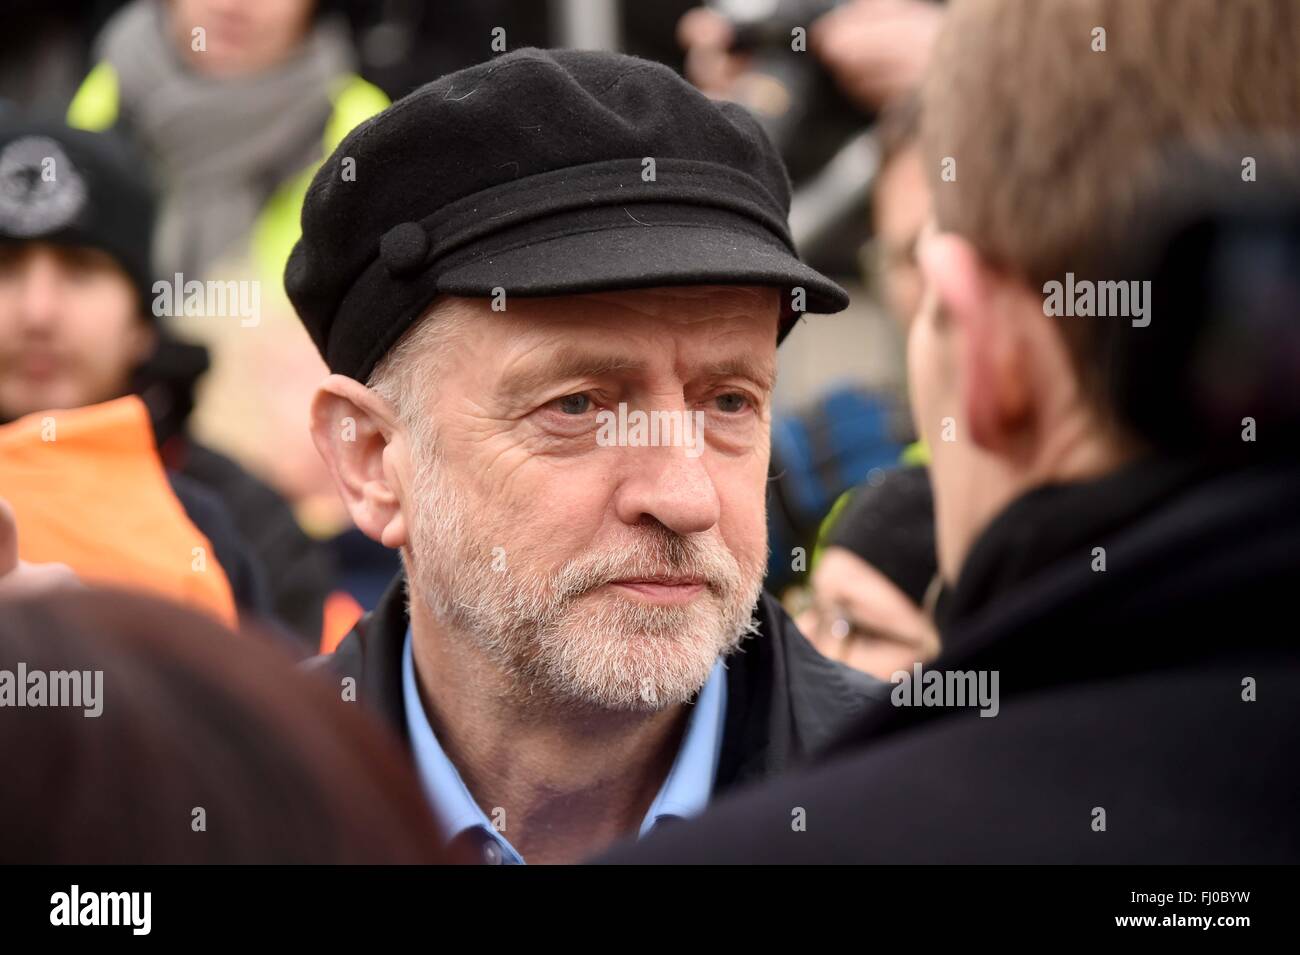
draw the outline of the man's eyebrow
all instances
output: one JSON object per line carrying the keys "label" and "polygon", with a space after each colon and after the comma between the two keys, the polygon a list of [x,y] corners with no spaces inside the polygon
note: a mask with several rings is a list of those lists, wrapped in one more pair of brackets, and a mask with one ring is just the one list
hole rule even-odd
{"label": "man's eyebrow", "polygon": [[[552,354],[534,353],[526,365],[505,374],[501,381],[501,388],[508,393],[530,393],[558,381],[587,378],[596,378],[616,372],[642,372],[648,366],[644,360],[616,354],[604,354],[571,349],[566,349]],[[776,371],[773,367],[744,356],[738,356],[703,365],[699,376],[713,378],[737,377],[748,379],[770,392],[775,386]]]}
{"label": "man's eyebrow", "polygon": [[556,353],[533,353],[526,364],[504,375],[500,383],[503,390],[513,393],[526,393],[534,391],[556,381],[597,377],[615,372],[644,370],[647,364],[642,360],[614,354],[600,354],[567,349]]}
{"label": "man's eyebrow", "polygon": [[758,384],[769,392],[775,388],[776,372],[772,365],[756,361],[748,357],[738,356],[706,365],[703,371],[705,375],[718,378],[727,377],[745,378]]}

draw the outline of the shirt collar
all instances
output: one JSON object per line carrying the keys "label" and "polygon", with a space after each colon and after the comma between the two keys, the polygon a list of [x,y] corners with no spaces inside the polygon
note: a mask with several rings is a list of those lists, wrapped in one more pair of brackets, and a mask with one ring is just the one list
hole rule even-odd
{"label": "shirt collar", "polygon": [[[491,858],[507,864],[523,864],[524,860],[478,805],[435,736],[420,698],[415,673],[411,630],[408,625],[402,656],[402,680],[405,718],[416,767],[424,791],[448,842],[470,829],[491,840]],[[705,808],[711,795],[721,750],[726,704],[726,683],[724,662],[718,659],[692,707],[683,740],[667,776],[639,828],[638,837],[645,837],[661,820],[694,816]]]}

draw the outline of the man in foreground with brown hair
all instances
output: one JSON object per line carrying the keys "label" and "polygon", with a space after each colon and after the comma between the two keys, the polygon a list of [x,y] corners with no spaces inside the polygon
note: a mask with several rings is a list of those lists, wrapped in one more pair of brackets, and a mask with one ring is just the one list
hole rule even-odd
{"label": "man in foreground with brown hair", "polygon": [[877,703],[817,768],[718,804],[703,816],[614,857],[621,862],[1298,862],[1300,819],[1295,810],[1300,691],[1291,595],[1300,576],[1300,469],[1296,462],[1296,265],[1300,262],[1299,97],[1300,19],[1291,0],[1143,0],[956,0],[925,86],[922,136],[936,204],[936,227],[920,250],[928,292],[908,340],[915,423],[931,449],[940,571],[953,592],[940,624],[944,649],[931,670],[899,674],[889,703]]}

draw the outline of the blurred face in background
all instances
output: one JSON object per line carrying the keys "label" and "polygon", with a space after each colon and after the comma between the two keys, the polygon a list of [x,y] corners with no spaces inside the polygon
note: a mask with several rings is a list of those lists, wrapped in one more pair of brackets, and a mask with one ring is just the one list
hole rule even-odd
{"label": "blurred face in background", "polygon": [[936,238],[928,225],[920,253],[925,279],[921,305],[909,329],[907,354],[910,400],[917,434],[927,443],[931,458],[930,473],[935,502],[936,546],[940,573],[947,585],[955,584],[970,544],[988,520],[1010,496],[1009,467],[979,445],[969,403],[974,388],[1018,388],[1022,383],[1005,377],[994,385],[984,373],[976,383],[970,373],[973,365],[986,370],[988,363],[980,356],[991,344],[971,338],[971,323],[957,320],[950,310],[948,296],[958,296],[976,312],[997,312],[987,301],[988,292],[973,279],[980,267],[972,250],[954,241],[957,250],[942,247],[935,253]]}
{"label": "blurred face in background", "polygon": [[115,398],[128,392],[132,372],[147,358],[156,341],[152,327],[141,317],[136,290],[127,275],[107,253],[93,249],[31,243],[0,245],[0,418],[11,419],[36,411],[78,407]]}
{"label": "blurred face in background", "polygon": [[909,669],[915,661],[927,662],[937,655],[939,647],[937,633],[922,609],[887,576],[847,548],[832,545],[821,555],[813,574],[814,605],[797,620],[802,631],[824,655],[887,681],[896,671]]}
{"label": "blurred face in background", "polygon": [[922,295],[922,279],[916,255],[917,240],[931,213],[930,195],[919,146],[913,144],[895,155],[881,171],[873,193],[873,226],[877,273],[881,281],[883,302],[892,317],[905,331],[920,307]]}
{"label": "blurred face in background", "polygon": [[[879,243],[877,261],[888,306],[906,334],[907,382],[914,429],[929,451],[931,484],[934,498],[936,550],[940,578],[949,589],[957,583],[969,546],[1007,495],[1005,470],[976,443],[968,410],[970,354],[981,351],[984,343],[969,340],[969,323],[957,322],[945,296],[958,295],[965,306],[987,295],[971,278],[981,270],[965,248],[960,255],[945,246],[938,255],[932,253],[939,230],[935,221],[934,202],[924,170],[926,153],[918,143],[900,152],[881,172],[874,195],[874,224]],[[980,311],[986,311],[987,302],[980,301]]]}
{"label": "blurred face in background", "polygon": [[[170,0],[172,33],[179,48],[195,70],[206,75],[221,77],[243,76],[269,69],[291,56],[308,33],[316,0]],[[197,42],[194,32],[198,27],[203,30],[203,49],[195,49]]]}
{"label": "blurred face in background", "polygon": [[939,569],[946,582],[955,584],[970,547],[992,518],[1018,496],[1041,485],[1089,479],[1116,469],[1132,452],[1085,396],[1058,320],[1044,314],[1042,295],[1013,274],[991,265],[968,239],[954,233],[934,234],[927,229],[918,252],[926,284],[922,306],[910,329],[908,347],[909,386],[915,425],[930,447]]}

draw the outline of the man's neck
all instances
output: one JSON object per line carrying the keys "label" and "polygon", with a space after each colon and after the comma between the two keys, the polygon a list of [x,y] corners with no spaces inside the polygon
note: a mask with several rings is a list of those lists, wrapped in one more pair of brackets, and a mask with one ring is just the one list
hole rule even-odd
{"label": "man's neck", "polygon": [[680,706],[653,713],[626,713],[564,704],[528,694],[479,651],[471,637],[447,631],[417,600],[411,602],[414,667],[424,707],[437,739],[481,809],[495,821],[504,813],[504,835],[529,862],[574,862],[586,858],[620,838],[635,833],[671,766],[686,726],[687,710]]}

